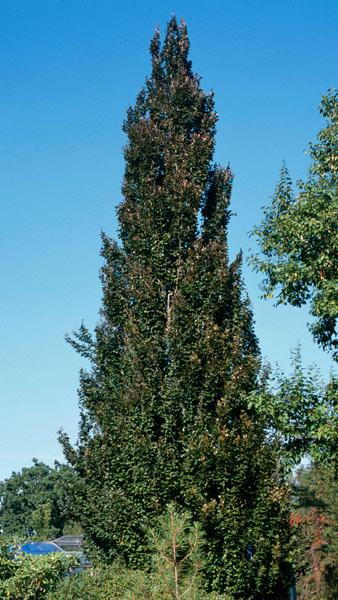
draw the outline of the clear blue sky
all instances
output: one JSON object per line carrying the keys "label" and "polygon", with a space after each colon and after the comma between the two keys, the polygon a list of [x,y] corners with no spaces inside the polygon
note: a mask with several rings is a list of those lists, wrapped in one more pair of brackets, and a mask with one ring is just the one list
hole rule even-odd
{"label": "clear blue sky", "polygon": [[[294,178],[305,177],[308,164],[303,152],[323,124],[317,110],[321,95],[331,86],[337,86],[338,46],[337,42],[338,2],[319,0],[273,2],[269,1],[187,0],[178,1],[134,0],[0,0],[0,40],[1,212],[2,230],[0,240],[1,269],[0,479],[29,464],[33,455],[48,462],[62,456],[55,437],[60,425],[75,438],[78,415],[76,389],[81,361],[64,341],[64,333],[78,328],[82,318],[91,328],[96,322],[100,299],[99,273],[99,230],[116,235],[115,205],[119,202],[123,169],[121,124],[128,106],[132,103],[149,70],[148,45],[156,24],[163,29],[171,14],[186,18],[189,29],[194,70],[201,74],[205,90],[214,89],[219,117],[216,159],[224,165],[230,161],[235,177],[232,209],[238,214],[231,222],[230,245],[232,255],[241,247],[246,255],[252,243],[247,232],[261,219],[261,207],[269,201],[284,158]],[[258,278],[245,267],[245,277],[255,311],[256,328],[264,355],[288,370],[290,349],[300,340],[303,345],[304,363],[317,362],[326,377],[330,367],[330,359],[315,347],[306,329],[307,311],[273,307],[273,303],[259,300]]]}

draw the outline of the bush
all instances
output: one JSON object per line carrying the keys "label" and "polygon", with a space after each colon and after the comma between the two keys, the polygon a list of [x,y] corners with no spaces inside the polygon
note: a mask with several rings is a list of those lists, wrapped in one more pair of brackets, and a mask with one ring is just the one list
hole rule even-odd
{"label": "bush", "polygon": [[102,567],[64,580],[48,599],[53,600],[112,600],[116,599],[131,600],[220,600],[227,600],[225,596],[209,594],[201,590],[201,579],[200,574],[203,567],[203,561],[201,553],[203,543],[203,539],[199,524],[191,522],[190,514],[186,512],[177,512],[174,505],[170,504],[165,515],[159,520],[157,529],[151,530],[149,536],[149,544],[153,552],[153,572],[131,570],[116,564],[111,567]]}
{"label": "bush", "polygon": [[70,558],[60,553],[43,556],[38,556],[22,555],[15,557],[9,554],[3,546],[0,555],[0,600],[44,600],[49,592],[54,590],[64,574],[75,562],[73,558]]}
{"label": "bush", "polygon": [[[56,590],[47,596],[47,600],[168,600],[173,600],[175,597],[172,592],[165,588],[161,576],[155,573],[148,573],[144,571],[136,571],[116,566],[108,568],[101,568],[65,579],[59,585]],[[191,592],[189,590],[187,594],[179,596],[183,600],[230,600],[224,596],[195,591]]]}
{"label": "bush", "polygon": [[[152,586],[152,576],[148,577],[145,573],[123,569],[114,566],[109,568],[100,568],[81,574],[70,577],[62,581],[54,592],[48,596],[48,600],[104,600],[141,598],[145,600],[156,599],[151,590]],[[157,595],[158,600],[162,597]]]}

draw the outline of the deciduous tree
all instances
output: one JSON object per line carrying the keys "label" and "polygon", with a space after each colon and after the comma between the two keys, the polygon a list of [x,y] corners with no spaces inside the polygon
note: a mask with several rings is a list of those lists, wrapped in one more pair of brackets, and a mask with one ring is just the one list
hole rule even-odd
{"label": "deciduous tree", "polygon": [[75,527],[70,513],[72,506],[72,491],[75,480],[75,472],[67,465],[62,465],[56,462],[54,468],[47,465],[33,458],[33,466],[25,467],[19,472],[13,472],[11,476],[0,483],[0,531],[6,536],[15,536],[24,537],[36,535],[42,538],[52,537],[62,533],[65,527]]}
{"label": "deciduous tree", "polygon": [[75,349],[92,362],[91,371],[81,373],[80,388],[81,423],[77,446],[73,447],[65,434],[60,437],[67,457],[81,478],[77,503],[86,535],[108,560],[118,558],[137,568],[149,560],[146,533],[171,500],[191,514],[204,530],[207,567],[205,573],[210,587],[227,592],[232,599],[286,598],[287,578],[285,557],[288,538],[287,493],[275,455],[256,410],[248,405],[250,392],[259,387],[260,356],[249,303],[241,277],[241,254],[231,263],[228,258],[227,231],[233,172],[212,163],[216,119],[213,95],[204,93],[188,59],[189,43],[186,26],[170,20],[162,47],[158,31],[151,42],[152,72],[134,107],[129,109],[124,128],[127,138],[122,202],[119,206],[120,245],[103,235],[102,253],[104,260],[102,271],[103,298],[100,322],[92,336],[84,324],[70,340]]}
{"label": "deciduous tree", "polygon": [[277,290],[277,303],[300,306],[310,302],[310,313],[315,320],[310,327],[314,338],[323,348],[332,351],[334,358],[338,356],[337,324],[338,308],[337,280],[338,266],[338,231],[337,227],[338,205],[338,91],[332,90],[321,101],[320,112],[327,120],[327,125],[318,135],[318,143],[309,145],[312,162],[307,181],[298,181],[298,194],[294,196],[291,182],[287,169],[283,166],[279,183],[276,188],[271,205],[266,208],[263,222],[253,230],[262,254],[251,258],[254,269],[264,274],[263,289],[265,297],[271,297]]}

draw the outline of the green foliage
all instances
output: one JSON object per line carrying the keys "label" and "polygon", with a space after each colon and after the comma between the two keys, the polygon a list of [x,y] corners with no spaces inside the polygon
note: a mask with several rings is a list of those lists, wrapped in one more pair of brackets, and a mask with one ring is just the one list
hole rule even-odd
{"label": "green foliage", "polygon": [[312,463],[309,467],[299,470],[294,480],[294,508],[292,516],[292,522],[297,542],[295,546],[294,559],[296,570],[297,591],[299,600],[335,600],[338,595],[338,538],[337,534],[338,510],[338,489],[333,464],[324,466]]}
{"label": "green foliage", "polygon": [[158,530],[152,530],[151,535],[152,544],[155,550],[154,561],[154,570],[159,576],[163,590],[171,599],[180,600],[185,597],[193,600],[200,596],[197,586],[200,581],[199,577],[203,564],[201,549],[203,538],[200,525],[196,522],[191,525],[191,516],[187,513],[180,513],[175,510],[175,505],[171,503],[160,520]]}
{"label": "green foliage", "polygon": [[8,540],[2,536],[0,538],[0,583],[11,577],[15,571],[15,564],[13,560],[13,556],[10,551],[10,544]]}
{"label": "green foliage", "polygon": [[[112,567],[98,568],[93,571],[67,578],[60,583],[56,589],[48,596],[48,600],[113,600],[117,599],[130,600],[172,600],[173,596],[163,589],[163,582],[158,574],[150,573],[143,571],[137,571],[114,565]],[[198,596],[193,596],[187,595],[183,597],[187,600],[229,600],[227,596],[204,592],[200,591]]]}
{"label": "green foliage", "polygon": [[34,459],[32,467],[26,467],[0,483],[0,530],[7,536],[15,535],[25,537],[35,535],[40,538],[52,538],[62,533],[65,527],[72,527],[71,507],[72,503],[72,491],[75,480],[75,473],[69,466],[60,464],[56,462],[54,468]]}
{"label": "green foliage", "polygon": [[336,326],[338,311],[337,291],[338,251],[337,217],[338,201],[338,91],[332,90],[321,101],[320,112],[327,120],[327,126],[319,133],[317,144],[311,144],[309,153],[312,159],[312,164],[307,181],[298,181],[299,190],[296,197],[293,196],[291,182],[285,165],[281,171],[281,177],[270,207],[266,208],[263,223],[253,229],[253,233],[258,241],[264,258],[255,255],[251,260],[254,268],[265,275],[263,287],[265,297],[271,297],[278,290],[277,303],[300,306],[310,301],[310,314],[315,318],[311,328],[315,340],[324,348],[332,351],[337,358],[338,344]]}
{"label": "green foliage", "polygon": [[204,531],[205,577],[210,588],[229,594],[230,599],[281,600],[287,596],[288,502],[282,467],[277,467],[278,454],[266,435],[264,420],[249,402],[251,393],[259,390],[260,353],[253,329],[251,309],[241,278],[241,254],[232,262],[228,262],[227,229],[233,176],[229,169],[212,164],[216,119],[212,94],[204,93],[188,59],[189,43],[186,26],[170,20],[162,47],[157,31],[151,43],[152,72],[123,125],[128,140],[125,149],[126,166],[123,187],[124,199],[118,209],[121,246],[103,235],[102,301],[101,320],[92,336],[84,324],[68,341],[91,363],[91,370],[80,374],[80,430],[77,444],[74,448],[65,434],[60,434],[65,453],[79,477],[76,492],[78,512],[88,542],[109,562],[119,560],[134,570],[151,565],[151,551],[145,534],[170,501],[189,513]]}
{"label": "green foliage", "polygon": [[148,532],[150,552],[152,556],[151,570],[145,571],[127,569],[120,564],[115,563],[112,567],[101,565],[89,572],[64,580],[52,594],[53,600],[79,599],[84,600],[103,600],[117,598],[122,598],[126,600],[137,600],[141,598],[145,600],[202,600],[228,600],[227,597],[203,591],[200,574],[203,567],[203,558],[201,553],[203,538],[200,525],[191,521],[191,515],[176,510],[174,504],[170,504],[165,513],[158,520],[157,526]]}
{"label": "green foliage", "polygon": [[44,600],[49,592],[55,589],[63,574],[73,565],[75,565],[75,559],[67,557],[63,554],[57,553],[46,556],[41,556],[19,555],[15,559],[8,554],[4,556],[4,549],[0,554],[0,597],[4,600]]}
{"label": "green foliage", "polygon": [[311,456],[312,462],[309,467],[300,469],[295,478],[293,488],[292,536],[293,542],[291,555],[293,562],[299,600],[332,600],[337,597],[337,530],[337,454],[338,426],[337,403],[338,399],[337,378],[333,375],[328,383],[324,384],[317,369],[313,367],[307,370],[302,367],[300,347],[293,354],[293,373],[289,377],[278,371],[265,390],[251,395],[251,401],[256,410],[266,419],[267,432],[271,440],[275,440],[280,450],[280,459],[290,472],[305,458],[308,462]]}
{"label": "green foliage", "polygon": [[265,390],[251,393],[251,403],[260,414],[264,417],[269,434],[277,441],[281,449],[281,458],[285,464],[294,467],[306,456],[311,456],[313,460],[323,465],[331,463],[337,453],[338,431],[338,379],[333,373],[328,383],[324,383],[317,368],[313,366],[306,370],[302,365],[300,347],[292,355],[293,372],[290,377],[278,370],[266,385]]}
{"label": "green foliage", "polygon": [[42,504],[38,505],[36,509],[32,511],[31,516],[31,526],[37,538],[42,539],[48,539],[48,537],[55,537],[58,533],[58,529],[51,527],[52,517],[52,507],[50,501]]}
{"label": "green foliage", "polygon": [[[48,598],[48,600],[111,600],[115,599],[136,600],[139,598],[146,600],[155,600],[156,596],[153,595],[151,590],[153,585],[152,576],[142,572],[119,568],[114,566],[110,568],[97,568],[92,572],[88,572],[70,577],[61,582],[57,588]],[[161,595],[156,597],[161,600]]]}

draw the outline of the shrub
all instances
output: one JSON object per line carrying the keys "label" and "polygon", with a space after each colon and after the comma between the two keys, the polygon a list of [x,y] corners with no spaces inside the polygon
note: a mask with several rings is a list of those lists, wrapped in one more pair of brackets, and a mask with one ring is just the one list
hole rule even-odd
{"label": "shrub", "polygon": [[[170,590],[166,589],[163,585],[163,581],[160,575],[156,573],[148,573],[144,571],[136,571],[114,565],[111,567],[98,569],[93,571],[67,578],[58,585],[57,589],[47,596],[47,600],[168,600],[172,600],[175,598]],[[227,596],[222,596],[215,594],[208,594],[201,591],[196,593],[187,589],[187,593],[181,596],[182,600],[228,600]]]}
{"label": "shrub", "polygon": [[220,596],[216,594],[208,594],[201,590],[200,574],[204,564],[201,552],[203,543],[203,536],[198,523],[192,523],[189,513],[176,511],[174,504],[170,504],[164,516],[159,519],[157,528],[150,531],[149,536],[150,547],[153,551],[153,572],[131,570],[116,564],[111,567],[100,567],[86,573],[69,578],[63,581],[48,599],[53,600],[112,600],[116,599],[133,600],[227,600],[225,596]]}
{"label": "shrub", "polygon": [[4,550],[0,556],[0,595],[1,599],[12,600],[44,600],[49,592],[55,589],[61,579],[63,574],[75,563],[74,559],[67,557],[63,554],[53,554],[46,556],[39,556],[21,555],[15,558],[11,558],[5,555]]}

